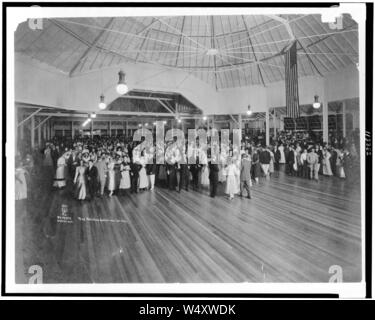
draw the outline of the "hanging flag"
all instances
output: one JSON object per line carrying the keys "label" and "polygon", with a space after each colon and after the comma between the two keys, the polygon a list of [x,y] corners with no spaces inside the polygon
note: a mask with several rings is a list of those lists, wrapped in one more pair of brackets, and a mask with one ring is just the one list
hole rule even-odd
{"label": "hanging flag", "polygon": [[294,119],[300,117],[299,101],[298,88],[298,82],[297,59],[297,41],[294,42],[285,53],[285,76],[286,98],[286,116]]}

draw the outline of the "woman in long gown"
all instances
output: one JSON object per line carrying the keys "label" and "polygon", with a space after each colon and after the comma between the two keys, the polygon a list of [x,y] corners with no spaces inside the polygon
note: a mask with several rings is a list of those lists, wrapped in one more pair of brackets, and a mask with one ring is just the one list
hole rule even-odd
{"label": "woman in long gown", "polygon": [[59,188],[64,188],[66,185],[66,159],[70,156],[66,153],[65,153],[58,159],[57,163],[57,167],[55,176],[53,184],[53,187]]}
{"label": "woman in long gown", "polygon": [[115,169],[114,171],[115,166],[115,162],[112,157],[109,159],[108,168],[108,189],[110,198],[112,196],[115,189]]}
{"label": "woman in long gown", "polygon": [[259,155],[257,150],[255,149],[254,149],[252,157],[252,174],[253,178],[257,184],[258,182],[259,184],[259,178],[261,173],[261,169],[259,161]]}
{"label": "woman in long gown", "polygon": [[130,167],[126,160],[124,160],[120,167],[121,177],[120,184],[119,189],[120,187],[120,191],[128,189],[130,189],[131,185],[130,178]]}
{"label": "woman in long gown", "polygon": [[225,193],[229,195],[229,200],[231,200],[234,198],[234,194],[238,193],[238,182],[239,170],[234,161],[232,160],[231,159],[229,164],[226,168],[226,178],[227,176],[226,184],[226,188]]}
{"label": "woman in long gown", "polygon": [[139,160],[139,163],[142,167],[139,172],[139,188],[140,190],[147,189],[148,187],[148,181],[146,169],[146,162],[147,162],[143,152],[142,150],[142,154]]}
{"label": "woman in long gown", "polygon": [[210,183],[209,178],[209,174],[208,161],[206,153],[202,152],[201,151],[202,156],[201,163],[203,166],[201,173],[201,185],[206,186],[208,186]]}
{"label": "woman in long gown", "polygon": [[201,176],[201,185],[206,186],[208,186],[210,184],[209,177],[209,169],[207,164],[204,164],[202,169]]}
{"label": "woman in long gown", "polygon": [[22,167],[22,162],[16,167],[15,172],[15,200],[20,200],[27,199],[27,185],[25,173],[26,175],[27,171]]}
{"label": "woman in long gown", "polygon": [[74,176],[75,193],[75,197],[79,200],[85,200],[86,198],[87,193],[86,178],[86,172],[87,168],[84,164],[84,160],[80,160],[80,164],[76,169],[75,178]]}
{"label": "woman in long gown", "polygon": [[339,177],[345,179],[346,177],[344,169],[344,154],[341,150],[337,150],[337,161],[336,165],[338,176]]}
{"label": "woman in long gown", "polygon": [[330,158],[331,158],[331,153],[326,149],[324,149],[323,154],[323,175],[331,176],[334,174],[332,174]]}
{"label": "woman in long gown", "polygon": [[275,159],[274,154],[271,148],[269,148],[270,157],[269,170],[269,176],[271,177],[274,172],[274,163]]}

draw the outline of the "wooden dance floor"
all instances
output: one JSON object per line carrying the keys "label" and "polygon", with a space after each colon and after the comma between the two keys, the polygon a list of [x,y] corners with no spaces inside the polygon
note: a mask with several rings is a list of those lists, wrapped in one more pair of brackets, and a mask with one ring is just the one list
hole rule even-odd
{"label": "wooden dance floor", "polygon": [[[358,181],[345,181],[335,178],[322,177],[319,183],[279,173],[280,177],[267,181],[262,179],[259,185],[253,186],[253,199],[235,197],[231,202],[223,195],[223,185],[219,189],[219,196],[210,199],[207,188],[200,192],[190,191],[174,192],[158,187],[154,190],[131,195],[97,198],[91,202],[80,202],[72,198],[70,189],[53,191],[46,187],[46,180],[36,181],[34,193],[38,195],[26,204],[17,203],[16,239],[18,244],[17,261],[17,282],[27,282],[29,265],[40,265],[43,269],[43,282],[48,283],[119,283],[230,282],[327,282],[332,275],[328,272],[331,265],[342,266],[344,283],[361,281],[361,246],[360,187]],[[63,205],[67,206],[67,214],[63,217]]]}

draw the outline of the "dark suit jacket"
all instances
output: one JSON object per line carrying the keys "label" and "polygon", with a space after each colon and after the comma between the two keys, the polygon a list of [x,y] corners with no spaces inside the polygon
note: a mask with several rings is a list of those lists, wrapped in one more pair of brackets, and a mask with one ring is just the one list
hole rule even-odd
{"label": "dark suit jacket", "polygon": [[86,171],[86,175],[89,182],[90,183],[96,183],[96,182],[98,178],[98,169],[94,166],[92,166],[90,170],[89,166]]}
{"label": "dark suit jacket", "polygon": [[218,181],[218,175],[219,169],[218,164],[212,164],[210,161],[209,166],[209,179],[214,182],[217,181]]}
{"label": "dark suit jacket", "polygon": [[240,176],[240,180],[243,181],[247,181],[251,180],[251,161],[248,159],[243,158],[241,162]]}

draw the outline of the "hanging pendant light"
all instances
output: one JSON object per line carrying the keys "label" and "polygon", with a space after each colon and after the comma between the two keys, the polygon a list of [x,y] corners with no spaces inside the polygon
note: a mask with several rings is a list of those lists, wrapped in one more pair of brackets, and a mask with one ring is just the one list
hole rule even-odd
{"label": "hanging pendant light", "polygon": [[252,106],[248,105],[247,115],[251,115],[252,113],[251,107]]}
{"label": "hanging pendant light", "polygon": [[103,94],[101,94],[100,98],[99,109],[103,110],[106,109],[106,103],[104,101],[105,98]]}
{"label": "hanging pendant light", "polygon": [[122,95],[126,94],[129,90],[128,87],[125,82],[125,74],[121,69],[118,74],[119,76],[119,81],[116,87],[116,92],[117,90],[118,94]]}
{"label": "hanging pendant light", "polygon": [[315,95],[314,98],[313,108],[315,109],[319,109],[321,104],[319,101],[319,96],[317,95]]}

